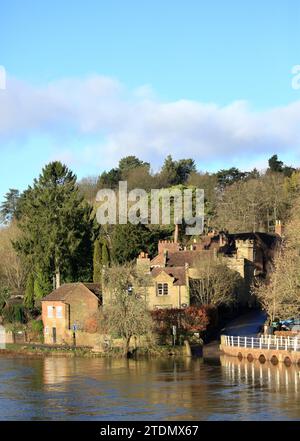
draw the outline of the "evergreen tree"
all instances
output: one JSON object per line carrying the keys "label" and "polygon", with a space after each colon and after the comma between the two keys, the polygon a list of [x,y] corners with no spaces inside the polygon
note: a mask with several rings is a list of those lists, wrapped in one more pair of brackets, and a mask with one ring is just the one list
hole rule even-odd
{"label": "evergreen tree", "polygon": [[109,266],[110,260],[110,258],[108,248],[106,241],[103,241],[102,246],[102,266]]}
{"label": "evergreen tree", "polygon": [[32,273],[30,273],[27,279],[25,291],[24,300],[24,306],[29,309],[33,309],[34,305],[34,277]]}
{"label": "evergreen tree", "polygon": [[135,169],[142,167],[149,171],[150,167],[150,164],[141,160],[135,156],[131,155],[123,158],[119,161],[119,169],[122,179],[127,179],[128,173]]}
{"label": "evergreen tree", "polygon": [[269,170],[272,172],[283,172],[283,162],[279,160],[278,159],[278,155],[273,155],[268,161],[269,166]]}
{"label": "evergreen tree", "polygon": [[133,225],[129,223],[124,225],[116,225],[112,238],[112,256],[115,263],[121,264],[125,264],[126,262],[130,262],[138,256],[141,251],[147,250],[151,241],[151,234],[149,230],[142,224]]}
{"label": "evergreen tree", "polygon": [[194,160],[190,159],[183,159],[176,161],[173,160],[171,155],[168,155],[164,162],[163,166],[160,173],[160,177],[162,180],[164,186],[169,186],[181,184],[185,184],[189,177],[191,173],[196,172],[196,168]]}
{"label": "evergreen tree", "polygon": [[6,224],[13,220],[17,215],[18,208],[18,204],[20,196],[19,190],[15,189],[9,189],[5,196],[5,201],[1,204],[0,209],[0,222]]}
{"label": "evergreen tree", "polygon": [[51,281],[49,276],[48,275],[46,268],[44,271],[40,270],[37,271],[34,281],[34,298],[35,302],[40,300],[45,296],[51,292],[53,288],[53,278]]}
{"label": "evergreen tree", "polygon": [[64,165],[59,162],[53,162],[46,165],[38,179],[34,180],[33,187],[29,187],[21,196],[19,227],[24,235],[13,244],[19,253],[25,255],[34,269],[39,275],[36,285],[35,296],[45,295],[52,286],[53,275],[59,274],[64,281],[75,281],[84,279],[91,280],[92,276],[92,250],[93,220],[91,216],[91,209],[80,195],[76,182],[76,176]]}
{"label": "evergreen tree", "polygon": [[93,282],[96,283],[101,283],[102,269],[102,248],[99,240],[100,239],[96,240],[94,246],[93,265]]}

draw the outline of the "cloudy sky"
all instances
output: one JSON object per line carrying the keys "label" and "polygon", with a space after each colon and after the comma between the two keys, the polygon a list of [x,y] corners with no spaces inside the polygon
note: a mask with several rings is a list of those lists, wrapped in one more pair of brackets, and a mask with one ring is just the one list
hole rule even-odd
{"label": "cloudy sky", "polygon": [[0,64],[6,69],[6,90],[0,90],[0,198],[10,188],[24,189],[40,171],[41,167],[50,160],[59,159],[71,167],[78,176],[95,175],[116,165],[120,157],[133,153],[158,168],[166,155],[171,154],[175,158],[194,157],[200,170],[213,170],[233,166],[245,169],[266,167],[267,159],[276,152],[288,164],[300,165],[300,90],[292,87],[292,67],[300,64],[300,4],[298,0],[246,0],[242,2],[233,0],[109,0],[56,0],[39,2],[32,0],[0,1]]}

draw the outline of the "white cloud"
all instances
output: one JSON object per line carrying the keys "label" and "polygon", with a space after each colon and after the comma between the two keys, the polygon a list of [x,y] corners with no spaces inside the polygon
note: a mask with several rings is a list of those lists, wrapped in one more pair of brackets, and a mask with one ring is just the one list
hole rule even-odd
{"label": "white cloud", "polygon": [[[170,152],[175,158],[191,156],[198,162],[227,161],[231,158],[237,158],[242,162],[253,162],[258,155],[279,154],[288,152],[296,157],[300,156],[300,100],[286,106],[258,112],[251,109],[246,102],[237,101],[222,107],[212,103],[203,103],[184,99],[171,102],[164,102],[158,99],[149,84],[129,91],[115,79],[95,75],[84,79],[70,78],[51,83],[44,87],[31,85],[14,79],[7,79],[7,89],[0,94],[0,146],[5,144],[6,139],[25,137],[44,134],[65,146],[62,150],[53,149],[53,155],[67,161],[71,165],[76,163],[95,164],[105,167],[111,166],[121,157],[128,154],[135,154],[157,165]],[[72,142],[76,140],[77,148],[72,148]]]}

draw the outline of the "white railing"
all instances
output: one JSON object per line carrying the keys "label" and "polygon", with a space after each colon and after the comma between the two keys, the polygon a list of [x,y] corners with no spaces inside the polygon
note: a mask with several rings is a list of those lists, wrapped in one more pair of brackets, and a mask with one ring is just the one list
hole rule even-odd
{"label": "white railing", "polygon": [[222,335],[221,340],[222,344],[226,346],[257,349],[265,349],[293,351],[300,351],[300,337],[288,337],[268,335],[264,335],[259,338],[253,337],[236,336],[232,336]]}

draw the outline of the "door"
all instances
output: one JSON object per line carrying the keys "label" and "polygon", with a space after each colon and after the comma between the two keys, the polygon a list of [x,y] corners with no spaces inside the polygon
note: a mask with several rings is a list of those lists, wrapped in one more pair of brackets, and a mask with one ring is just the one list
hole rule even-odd
{"label": "door", "polygon": [[53,344],[56,344],[56,328],[52,328],[52,336]]}

